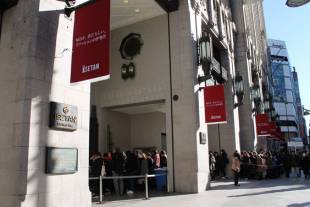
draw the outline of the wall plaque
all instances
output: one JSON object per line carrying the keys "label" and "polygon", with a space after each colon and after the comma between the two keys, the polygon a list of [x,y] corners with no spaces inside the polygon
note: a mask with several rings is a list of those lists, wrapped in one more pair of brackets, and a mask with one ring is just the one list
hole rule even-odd
{"label": "wall plaque", "polygon": [[203,145],[207,143],[206,133],[200,132],[199,131],[200,143],[201,144]]}
{"label": "wall plaque", "polygon": [[62,148],[46,147],[46,155],[45,172],[48,174],[71,174],[77,172],[78,166],[78,149],[74,148]]}
{"label": "wall plaque", "polygon": [[50,105],[50,117],[49,126],[54,129],[64,130],[73,131],[77,129],[78,114],[78,110],[76,106],[53,102],[51,102]]}

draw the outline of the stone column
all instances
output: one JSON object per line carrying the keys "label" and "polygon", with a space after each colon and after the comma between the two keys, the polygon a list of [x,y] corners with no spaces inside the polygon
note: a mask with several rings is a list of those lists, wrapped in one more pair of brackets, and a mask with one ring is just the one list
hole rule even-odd
{"label": "stone column", "polygon": [[[194,85],[198,69],[197,68],[195,57],[195,43],[196,35],[195,18],[194,13],[189,2],[185,0],[181,0],[179,10],[170,14],[171,65],[172,75],[172,95],[178,95],[179,99],[172,102],[174,145],[174,166],[175,188],[175,192],[202,192],[207,188],[209,180],[208,151],[208,145],[199,145],[199,132],[203,132],[207,134],[207,128],[204,121],[203,95],[202,91],[195,90]],[[201,22],[198,16],[197,23]]]}
{"label": "stone column", "polygon": [[[88,142],[89,120],[89,99],[90,89],[89,84],[70,86],[70,71],[73,21],[60,14],[59,10],[65,8],[62,2],[42,0],[34,1],[21,1],[14,7],[4,13],[0,46],[0,82],[2,86],[0,104],[0,111],[3,117],[0,122],[1,133],[0,138],[0,189],[0,202],[2,207],[13,207],[17,206],[28,207],[63,207],[72,206],[79,207],[91,206],[91,198],[88,186]],[[66,175],[51,175],[45,174],[45,150],[46,146],[57,147],[78,148],[78,169],[77,173]],[[73,132],[51,130],[48,126],[49,111],[49,101],[59,102],[78,106],[78,129]]]}

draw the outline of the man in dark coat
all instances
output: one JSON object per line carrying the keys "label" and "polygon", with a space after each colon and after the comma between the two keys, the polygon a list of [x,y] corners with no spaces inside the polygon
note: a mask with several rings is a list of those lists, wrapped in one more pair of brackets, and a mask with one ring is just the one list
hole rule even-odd
{"label": "man in dark coat", "polygon": [[[123,174],[124,168],[124,164],[125,158],[123,154],[123,153],[120,152],[119,148],[116,148],[113,153],[112,156],[111,167],[113,176],[122,176]],[[124,184],[123,179],[113,179],[115,193],[120,194],[118,195],[123,195],[124,191]]]}
{"label": "man in dark coat", "polygon": [[[93,156],[90,159],[90,164],[91,170],[90,177],[99,177],[101,175],[101,171],[103,163],[103,158],[101,156],[100,152],[95,152]],[[90,183],[90,190],[96,195],[100,194],[99,193],[99,180],[92,180]]]}
{"label": "man in dark coat", "polygon": [[301,167],[303,171],[305,178],[306,179],[310,178],[309,177],[309,173],[310,161],[308,154],[307,156],[307,152],[303,152],[301,160]]}

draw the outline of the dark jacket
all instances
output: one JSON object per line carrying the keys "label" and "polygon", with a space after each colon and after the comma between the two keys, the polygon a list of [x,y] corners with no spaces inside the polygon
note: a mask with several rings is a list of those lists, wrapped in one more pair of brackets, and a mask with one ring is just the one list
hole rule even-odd
{"label": "dark jacket", "polygon": [[128,155],[126,161],[125,166],[126,174],[131,175],[138,174],[139,168],[138,160],[136,156],[132,153]]}
{"label": "dark jacket", "polygon": [[92,165],[91,163],[91,176],[95,177],[99,177],[101,175],[101,171],[103,163],[103,158],[99,157],[101,158],[96,158],[95,160],[91,161]]}
{"label": "dark jacket", "polygon": [[125,160],[123,154],[119,152],[116,152],[112,154],[111,169],[118,174],[122,174],[124,170],[124,162]]}

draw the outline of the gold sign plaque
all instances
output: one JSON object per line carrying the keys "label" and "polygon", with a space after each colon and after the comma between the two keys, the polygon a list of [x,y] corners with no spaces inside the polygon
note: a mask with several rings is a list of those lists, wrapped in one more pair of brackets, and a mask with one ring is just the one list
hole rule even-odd
{"label": "gold sign plaque", "polygon": [[73,131],[77,129],[78,115],[78,110],[76,106],[74,106],[66,104],[61,103],[51,102],[50,105],[50,119],[49,126],[54,129],[64,130]]}

